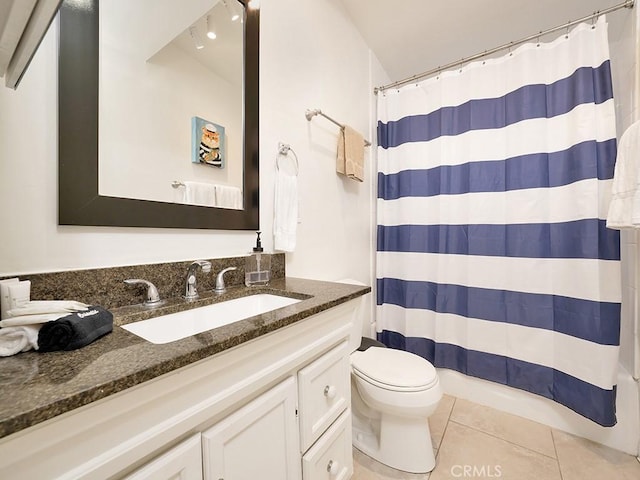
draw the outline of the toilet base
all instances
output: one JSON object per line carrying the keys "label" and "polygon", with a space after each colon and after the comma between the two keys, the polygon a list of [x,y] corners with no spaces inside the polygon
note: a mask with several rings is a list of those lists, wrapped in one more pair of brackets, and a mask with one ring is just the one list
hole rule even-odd
{"label": "toilet base", "polygon": [[353,446],[373,459],[394,469],[411,473],[429,473],[435,466],[435,458],[427,419],[416,422],[415,418],[400,417],[383,413],[376,419],[366,418],[352,411],[353,427]]}

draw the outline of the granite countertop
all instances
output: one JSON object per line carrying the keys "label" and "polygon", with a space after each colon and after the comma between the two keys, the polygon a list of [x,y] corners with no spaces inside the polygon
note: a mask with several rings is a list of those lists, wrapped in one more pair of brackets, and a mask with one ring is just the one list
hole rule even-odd
{"label": "granite countertop", "polygon": [[[274,279],[268,287],[231,287],[222,295],[200,292],[201,298],[194,302],[186,302],[179,298],[169,299],[165,305],[152,309],[140,306],[114,308],[114,331],[81,349],[75,351],[42,353],[32,351],[0,359],[0,439],[51,418],[236,346],[367,293],[370,287],[293,278]],[[163,345],[153,344],[127,331],[119,326],[131,322],[248,295],[249,289],[253,293],[273,293],[301,299],[298,303]]]}

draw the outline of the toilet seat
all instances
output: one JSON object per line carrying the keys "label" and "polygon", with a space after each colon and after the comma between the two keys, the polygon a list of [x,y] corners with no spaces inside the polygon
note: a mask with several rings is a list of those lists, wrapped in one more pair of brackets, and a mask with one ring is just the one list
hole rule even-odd
{"label": "toilet seat", "polygon": [[371,347],[364,351],[354,352],[351,356],[351,363],[354,374],[369,383],[383,389],[401,392],[413,392],[426,390],[438,383],[437,373],[435,367],[425,359],[415,354],[405,351],[388,348]]}

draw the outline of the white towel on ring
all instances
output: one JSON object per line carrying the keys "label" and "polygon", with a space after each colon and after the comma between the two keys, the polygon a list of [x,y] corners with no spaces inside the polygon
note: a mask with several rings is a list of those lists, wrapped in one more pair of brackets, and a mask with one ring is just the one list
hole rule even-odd
{"label": "white towel on ring", "polygon": [[21,352],[25,352],[33,349],[38,350],[38,335],[41,325],[29,325],[23,326],[0,328],[0,357],[10,356]]}
{"label": "white towel on ring", "polygon": [[276,169],[275,192],[274,217],[274,249],[287,252],[294,252],[296,245],[296,234],[298,218],[298,193],[297,176],[288,174],[281,169]]}

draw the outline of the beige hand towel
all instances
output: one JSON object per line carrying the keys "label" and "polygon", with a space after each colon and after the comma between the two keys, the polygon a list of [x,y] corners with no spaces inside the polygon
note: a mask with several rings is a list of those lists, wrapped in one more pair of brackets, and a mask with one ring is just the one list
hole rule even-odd
{"label": "beige hand towel", "polygon": [[362,182],[364,178],[364,139],[362,135],[352,128],[347,125],[341,131],[339,136],[336,169],[337,172],[355,180]]}

